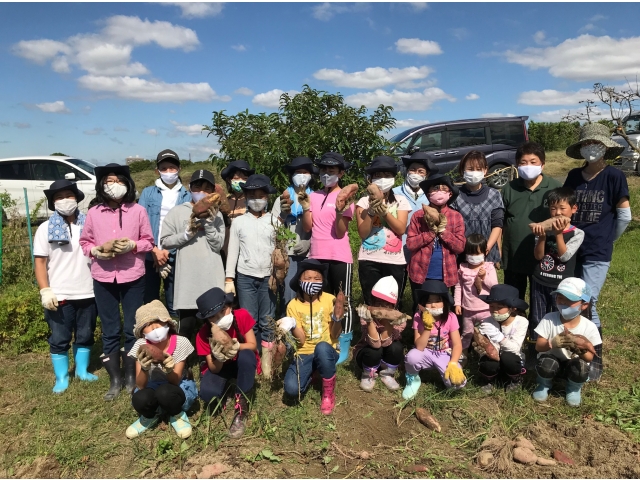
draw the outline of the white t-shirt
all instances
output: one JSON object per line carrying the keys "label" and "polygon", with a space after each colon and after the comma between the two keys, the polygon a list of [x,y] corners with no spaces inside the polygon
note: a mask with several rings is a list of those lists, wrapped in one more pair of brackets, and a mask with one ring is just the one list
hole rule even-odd
{"label": "white t-shirt", "polygon": [[[534,331],[541,337],[549,340],[553,338],[564,331],[564,326],[559,312],[552,312],[545,315]],[[581,315],[580,318],[580,323],[575,327],[568,329],[571,334],[582,335],[588,339],[594,347],[602,343],[601,337],[595,324]],[[553,348],[547,352],[560,359],[570,359],[572,355],[570,351],[566,349]],[[538,357],[542,354],[538,352]]]}
{"label": "white t-shirt", "polygon": [[81,230],[79,225],[71,224],[71,234],[70,243],[61,246],[56,242],[48,243],[48,230],[49,220],[38,226],[34,239],[34,255],[38,257],[48,257],[47,269],[49,285],[57,296],[58,301],[65,300],[76,300],[94,297],[93,284],[90,268],[90,259],[84,255],[79,244]]}
{"label": "white t-shirt", "polygon": [[176,205],[182,184],[179,180],[174,185],[172,188],[168,188],[162,181],[161,179],[157,179],[155,183],[161,191],[162,197],[159,222],[158,243],[160,242],[163,221],[168,212]]}

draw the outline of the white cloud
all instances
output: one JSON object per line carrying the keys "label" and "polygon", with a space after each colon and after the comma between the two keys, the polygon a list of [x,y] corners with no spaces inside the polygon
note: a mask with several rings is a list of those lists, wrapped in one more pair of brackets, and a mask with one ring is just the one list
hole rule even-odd
{"label": "white cloud", "polygon": [[246,87],[241,87],[236,90],[233,92],[240,95],[249,96],[253,95],[254,93],[254,91]]}
{"label": "white cloud", "polygon": [[476,93],[472,93],[466,96],[465,97],[466,100],[472,100],[470,101],[476,100],[480,98],[479,95],[475,94]]}
{"label": "white cloud", "polygon": [[97,127],[90,130],[86,130],[83,132],[85,135],[89,135],[91,136],[96,135],[100,135],[103,131],[103,129],[99,127]]}
{"label": "white cloud", "polygon": [[111,17],[106,20],[106,25],[101,34],[119,44],[124,44],[143,45],[151,43],[155,43],[163,48],[174,49],[182,49],[185,51],[190,51],[200,44],[196,32],[191,29],[173,24],[165,21],[156,21],[142,20],[138,17],[119,15]]}
{"label": "white cloud", "polygon": [[640,37],[635,37],[616,39],[606,36],[598,37],[586,34],[576,38],[568,39],[558,45],[544,48],[527,48],[521,51],[508,50],[504,54],[508,62],[518,64],[534,70],[546,68],[552,76],[579,81],[598,81],[627,78],[634,78],[640,71]]}
{"label": "white cloud", "polygon": [[539,45],[549,45],[550,43],[546,38],[546,34],[544,31],[540,30],[535,33],[532,37],[535,43]]}
{"label": "white cloud", "polygon": [[490,118],[509,117],[515,117],[515,115],[510,113],[505,114],[501,113],[486,113],[481,115],[481,118]]}
{"label": "white cloud", "polygon": [[170,121],[174,126],[175,130],[180,133],[184,133],[190,136],[197,136],[201,135],[203,127],[201,124],[185,125],[179,123],[175,121]]}
{"label": "white cloud", "polygon": [[104,76],[86,75],[79,78],[78,83],[82,88],[115,96],[120,98],[148,102],[174,102],[178,103],[188,101],[209,102],[215,100],[224,102],[232,100],[228,95],[220,96],[206,83],[167,83],[157,80],[152,81],[139,78],[126,76],[112,77]]}
{"label": "white cloud", "polygon": [[376,108],[381,104],[393,106],[398,111],[416,111],[429,109],[434,102],[442,100],[447,100],[453,103],[456,99],[439,88],[431,87],[421,92],[417,91],[408,92],[404,91],[394,90],[390,92],[380,89],[370,92],[364,92],[348,96],[344,99],[349,105],[358,106],[364,105],[370,108]]}
{"label": "white cloud", "polygon": [[337,14],[347,12],[351,9],[347,5],[338,3],[330,3],[326,2],[319,5],[313,6],[313,16],[317,19],[323,21],[327,21]]}
{"label": "white cloud", "polygon": [[158,132],[157,131],[156,129],[148,129],[143,132],[143,133],[151,135],[156,136]]}
{"label": "white cloud", "polygon": [[518,103],[528,105],[578,105],[579,102],[588,99],[595,99],[597,98],[593,93],[591,89],[584,88],[574,92],[562,91],[547,89],[540,91],[527,91],[520,94],[518,98]]}
{"label": "white cloud", "polygon": [[536,121],[543,122],[558,122],[562,120],[563,116],[569,113],[569,110],[565,109],[560,109],[558,110],[546,111],[537,113],[532,115],[531,114],[531,118]]}
{"label": "white cloud", "polygon": [[462,40],[466,38],[470,35],[470,33],[467,29],[463,27],[458,27],[460,28],[456,28],[450,29],[450,33],[457,39],[461,41]]}
{"label": "white cloud", "polygon": [[442,50],[437,42],[428,40],[421,40],[417,38],[401,38],[395,42],[397,51],[400,53],[421,55],[421,56],[442,54]]}
{"label": "white cloud", "polygon": [[243,52],[247,50],[246,46],[241,44],[237,44],[239,45],[232,45],[231,48],[239,52]]}
{"label": "white cloud", "polygon": [[[273,89],[273,90],[255,95],[252,101],[253,104],[263,106],[269,108],[275,109],[279,108],[279,100],[281,95],[286,92],[279,89]],[[290,96],[294,96],[300,92],[294,90],[290,90],[287,92]]]}
{"label": "white cloud", "polygon": [[601,14],[597,14],[592,17],[591,17],[589,21],[593,23],[597,22],[601,20],[608,19],[608,17]]}
{"label": "white cloud", "polygon": [[187,144],[187,148],[189,152],[197,154],[205,154],[207,157],[212,154],[219,154],[220,150],[218,144],[202,144],[193,142]]}
{"label": "white cloud", "polygon": [[59,54],[71,54],[71,48],[66,44],[62,42],[45,39],[37,40],[20,41],[11,48],[14,54],[39,64],[43,64],[47,61],[50,60]]}
{"label": "white cloud", "polygon": [[423,125],[430,123],[428,120],[426,120],[410,119],[412,118],[408,119],[397,120],[395,126],[396,129],[407,128]]}
{"label": "white cloud", "polygon": [[216,2],[166,2],[167,5],[174,5],[180,7],[181,11],[181,16],[184,18],[202,18],[220,15],[224,7],[224,3]]}
{"label": "white cloud", "polygon": [[48,113],[70,113],[70,110],[65,106],[64,101],[54,101],[56,102],[44,103],[36,104],[35,106],[42,111]]}
{"label": "white cloud", "polygon": [[602,30],[598,27],[592,23],[589,23],[585,25],[578,30],[579,33],[585,33],[598,30]]}
{"label": "white cloud", "polygon": [[419,12],[424,10],[428,8],[428,3],[426,2],[408,2],[414,10],[414,11]]}
{"label": "white cloud", "polygon": [[316,79],[330,82],[333,86],[355,88],[376,88],[394,84],[416,80],[420,80],[425,78],[432,72],[427,66],[421,67],[393,68],[386,69],[381,67],[373,67],[367,68],[363,71],[348,73],[338,69],[321,69],[313,74]]}

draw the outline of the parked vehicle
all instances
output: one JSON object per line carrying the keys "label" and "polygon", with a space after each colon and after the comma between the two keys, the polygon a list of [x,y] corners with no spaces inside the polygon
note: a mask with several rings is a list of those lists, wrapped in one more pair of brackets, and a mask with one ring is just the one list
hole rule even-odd
{"label": "parked vehicle", "polygon": [[[392,154],[401,157],[420,151],[429,153],[442,173],[456,169],[463,156],[471,150],[479,150],[485,154],[489,165],[489,174],[506,167],[515,165],[515,152],[520,145],[528,140],[526,125],[527,116],[506,117],[449,121],[434,123],[412,128],[393,137],[390,141],[399,143]],[[509,170],[488,178],[488,184],[495,188],[502,188],[511,178]]]}
{"label": "parked vehicle", "polygon": [[[614,161],[614,165],[624,171],[635,172],[640,175],[640,154],[632,149],[624,138],[615,132],[611,137],[611,139],[625,148],[625,149],[620,156],[620,158]],[[629,138],[636,146],[640,146],[640,111],[633,111],[631,115],[625,118],[624,123],[626,133]]]}
{"label": "parked vehicle", "polygon": [[[40,200],[45,198],[44,192],[54,180],[67,179],[76,182],[79,189],[85,194],[85,198],[79,205],[81,210],[86,212],[90,202],[95,196],[95,180],[94,169],[95,165],[73,157],[55,156],[31,156],[0,159],[0,193],[8,192],[17,204],[15,209],[10,209],[5,212],[9,219],[15,212],[19,215],[26,216],[23,188],[27,189],[30,210],[32,211]],[[50,214],[44,202],[38,213],[38,218],[47,218]]]}

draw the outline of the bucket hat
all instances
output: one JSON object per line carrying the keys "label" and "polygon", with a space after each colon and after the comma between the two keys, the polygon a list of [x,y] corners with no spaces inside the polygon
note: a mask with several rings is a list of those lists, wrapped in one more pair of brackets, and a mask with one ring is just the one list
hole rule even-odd
{"label": "bucket hat", "polygon": [[289,165],[285,165],[284,168],[289,175],[293,175],[297,169],[306,169],[309,173],[313,174],[317,174],[317,169],[314,165],[313,161],[309,157],[301,156],[293,159]]}
{"label": "bucket hat", "polygon": [[295,275],[290,281],[289,286],[294,292],[298,292],[300,278],[303,272],[309,270],[315,270],[320,271],[323,277],[323,284],[326,279],[326,275],[328,270],[328,264],[324,264],[314,259],[306,259],[298,264],[298,269]]}
{"label": "bucket hat", "polygon": [[398,169],[395,159],[391,157],[382,155],[384,156],[376,156],[372,161],[364,170],[367,175],[370,175],[376,172],[391,172],[396,176]]}
{"label": "bucket hat", "polygon": [[454,299],[451,295],[448,288],[442,281],[429,279],[424,282],[419,290],[417,290],[419,303],[430,294],[438,295],[442,297],[443,301],[448,303],[450,307],[454,307]]}
{"label": "bucket hat", "polygon": [[127,177],[133,184],[133,179],[131,178],[129,166],[113,163],[111,163],[104,166],[98,166],[94,168],[95,175],[98,182],[100,182],[102,178],[112,172],[117,175],[121,175]]}
{"label": "bucket hat", "polygon": [[582,159],[583,157],[580,152],[580,149],[585,141],[591,141],[595,140],[604,144],[607,148],[604,159],[615,159],[623,152],[625,147],[611,140],[609,128],[605,125],[598,123],[591,123],[583,126],[580,131],[579,141],[566,148],[566,155],[572,158],[578,159]]}
{"label": "bucket hat", "polygon": [[344,170],[348,170],[352,164],[345,162],[343,155],[339,153],[335,152],[327,152],[322,155],[321,159],[316,162],[316,165],[321,166],[337,166]]}
{"label": "bucket hat", "polygon": [[426,180],[422,181],[419,185],[425,194],[428,194],[429,188],[436,185],[444,185],[448,186],[452,194],[447,204],[451,203],[455,200],[459,193],[459,189],[454,184],[452,178],[448,175],[438,173],[429,176]]}
{"label": "bucket hat", "polygon": [[151,323],[158,321],[169,324],[176,333],[178,329],[178,325],[176,321],[172,319],[167,309],[161,301],[157,300],[154,300],[138,308],[135,315],[136,323],[134,327],[134,336],[137,338],[141,338],[144,336],[142,330]]}
{"label": "bucket hat", "polygon": [[49,189],[43,191],[47,199],[48,203],[48,208],[51,210],[55,210],[53,198],[55,194],[60,191],[67,190],[71,191],[75,194],[77,203],[80,203],[85,197],[84,193],[78,189],[77,184],[65,179],[61,179],[53,182],[49,187]]}
{"label": "bucket hat", "polygon": [[246,161],[242,160],[236,160],[231,162],[224,168],[220,174],[222,179],[226,181],[230,180],[235,172],[239,170],[243,172],[248,176],[254,174],[255,172]]}
{"label": "bucket hat", "polygon": [[260,189],[265,190],[268,194],[272,194],[276,193],[276,189],[271,185],[270,179],[266,175],[260,174],[253,174],[248,177],[245,183],[241,185],[242,190],[246,192],[248,190],[256,190]]}
{"label": "bucket hat", "polygon": [[433,175],[439,173],[439,169],[432,161],[432,157],[426,152],[416,152],[411,155],[402,156],[402,161],[407,170],[412,163],[418,163],[423,165],[427,171],[428,176]]}
{"label": "bucket hat", "polygon": [[225,294],[223,290],[217,287],[215,287],[205,292],[196,299],[196,303],[198,310],[195,316],[199,319],[204,320],[216,314],[226,306],[232,303],[234,299],[233,293]]}
{"label": "bucket hat", "polygon": [[504,284],[493,285],[490,291],[489,295],[477,295],[484,303],[499,303],[511,308],[516,308],[523,311],[527,310],[529,306],[525,301],[520,299],[518,289],[510,285]]}

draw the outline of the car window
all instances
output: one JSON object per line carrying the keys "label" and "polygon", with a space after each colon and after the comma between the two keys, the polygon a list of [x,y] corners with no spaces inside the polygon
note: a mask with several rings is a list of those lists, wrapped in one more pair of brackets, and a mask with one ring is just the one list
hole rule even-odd
{"label": "car window", "polygon": [[65,160],[71,163],[72,163],[80,168],[80,169],[90,173],[90,174],[95,175],[95,173],[94,166],[80,159],[69,158]]}
{"label": "car window", "polygon": [[449,130],[449,148],[459,148],[470,147],[478,145],[483,145],[487,143],[485,137],[485,128],[482,126],[478,127],[473,127],[455,130]]}
{"label": "car window", "polygon": [[410,144],[413,139],[414,138],[410,136],[400,143],[395,147],[394,154],[399,155],[401,155],[407,153],[408,148]]}
{"label": "car window", "polygon": [[66,174],[71,173],[75,173],[75,180],[89,180],[90,178],[79,170],[65,164],[59,162],[48,160],[31,160],[31,166],[34,180],[46,181],[50,181],[52,182],[56,180],[64,179]]}
{"label": "car window", "polygon": [[490,124],[491,138],[492,144],[502,144],[517,147],[525,142],[524,129],[523,124],[519,122],[496,122]]}
{"label": "car window", "polygon": [[625,125],[625,130],[627,134],[634,133],[640,133],[640,115],[633,115],[635,116],[631,116],[626,120]]}
{"label": "car window", "polygon": [[29,162],[26,160],[21,160],[19,161],[8,161],[0,162],[0,180],[31,180],[31,176],[29,170]]}
{"label": "car window", "polygon": [[418,146],[420,151],[430,151],[439,150],[443,148],[443,131],[441,130],[439,131],[427,131],[417,134],[418,136],[412,146]]}

